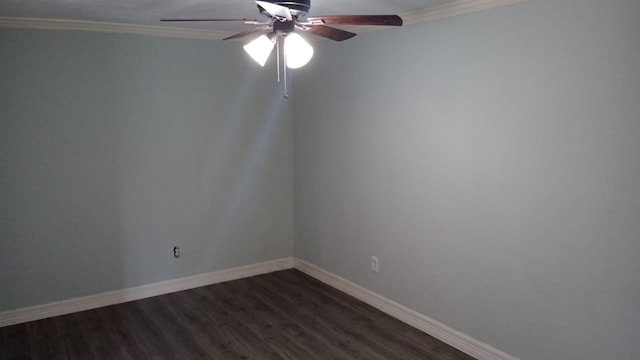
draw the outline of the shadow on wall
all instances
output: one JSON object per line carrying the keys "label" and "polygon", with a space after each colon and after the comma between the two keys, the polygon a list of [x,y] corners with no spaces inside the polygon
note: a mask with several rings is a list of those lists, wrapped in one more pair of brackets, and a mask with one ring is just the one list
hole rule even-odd
{"label": "shadow on wall", "polygon": [[[0,254],[0,311],[56,301],[222,269],[292,255],[292,175],[289,104],[255,84],[273,84],[268,73],[237,60],[236,45],[193,41],[92,34],[25,31],[7,31],[0,36],[0,120],[0,239],[4,249]],[[182,258],[174,259],[171,251],[176,244],[183,248]]]}

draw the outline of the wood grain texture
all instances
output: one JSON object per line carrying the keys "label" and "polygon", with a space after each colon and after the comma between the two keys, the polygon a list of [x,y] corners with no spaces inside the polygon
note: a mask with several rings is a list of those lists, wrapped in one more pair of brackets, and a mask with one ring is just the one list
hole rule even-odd
{"label": "wood grain texture", "polygon": [[296,270],[287,270],[107,307],[6,327],[0,329],[0,359],[312,359],[331,359],[474,360],[471,357],[371,307]]}

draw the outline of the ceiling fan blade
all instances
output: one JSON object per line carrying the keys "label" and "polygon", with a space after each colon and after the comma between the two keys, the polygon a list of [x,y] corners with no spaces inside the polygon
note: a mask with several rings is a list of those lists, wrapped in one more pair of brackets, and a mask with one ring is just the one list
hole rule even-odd
{"label": "ceiling fan blade", "polygon": [[395,26],[403,26],[403,21],[401,17],[397,15],[338,15],[336,16],[309,17],[307,20],[311,22],[321,22],[325,24],[348,25],[372,25]]}
{"label": "ceiling fan blade", "polygon": [[263,26],[258,26],[253,28],[228,37],[223,39],[224,40],[230,40],[244,37],[252,34],[258,32],[270,29],[272,25],[261,25]]}
{"label": "ceiling fan blade", "polygon": [[263,1],[255,1],[258,5],[267,11],[272,17],[277,18],[283,18],[289,21],[293,20],[289,8],[269,2]]}
{"label": "ceiling fan blade", "polygon": [[343,41],[351,38],[357,35],[357,34],[347,31],[327,26],[323,25],[313,25],[307,27],[305,30],[316,35],[330,39],[336,41]]}
{"label": "ceiling fan blade", "polygon": [[178,18],[171,18],[169,19],[162,19],[159,21],[166,22],[247,22],[252,23],[259,21],[256,19],[235,19],[213,18],[186,18],[182,19]]}

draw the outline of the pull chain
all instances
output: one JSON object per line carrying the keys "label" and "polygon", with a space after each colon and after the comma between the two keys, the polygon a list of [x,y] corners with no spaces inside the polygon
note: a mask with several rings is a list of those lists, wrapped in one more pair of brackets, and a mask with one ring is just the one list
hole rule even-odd
{"label": "pull chain", "polygon": [[280,82],[280,37],[276,35],[276,47],[277,65],[277,78],[279,84]]}
{"label": "pull chain", "polygon": [[287,89],[287,64],[286,66],[287,60],[287,55],[283,48],[283,56],[284,60],[283,64],[284,82],[284,94],[283,99],[288,101],[289,97]]}
{"label": "pull chain", "polygon": [[[276,35],[276,46],[277,68],[277,79],[279,84],[281,81],[281,67],[282,67],[283,78],[284,86],[284,94],[283,99],[288,101],[289,97],[287,87],[287,73],[286,58],[286,54],[284,50],[280,36]],[[283,60],[281,65],[281,51]]]}

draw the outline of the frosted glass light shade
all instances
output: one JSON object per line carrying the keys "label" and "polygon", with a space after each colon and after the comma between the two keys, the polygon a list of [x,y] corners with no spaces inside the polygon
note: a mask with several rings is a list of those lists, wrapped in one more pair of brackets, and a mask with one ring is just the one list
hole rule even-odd
{"label": "frosted glass light shade", "polygon": [[260,36],[243,47],[246,52],[261,66],[264,66],[268,58],[274,47],[274,42],[265,35]]}
{"label": "frosted glass light shade", "polygon": [[314,52],[312,46],[305,41],[299,34],[292,32],[285,39],[284,46],[284,50],[286,58],[286,64],[288,68],[295,69],[299,68],[307,64],[313,56]]}

